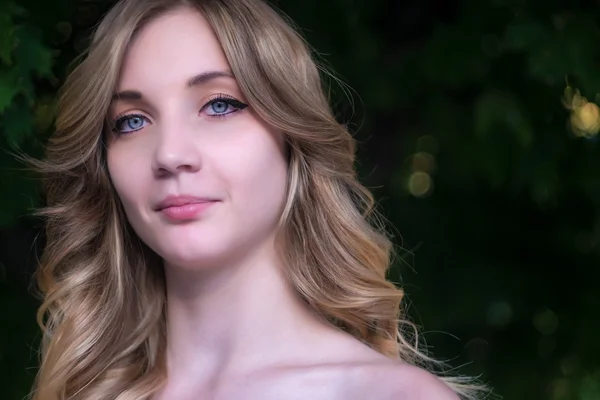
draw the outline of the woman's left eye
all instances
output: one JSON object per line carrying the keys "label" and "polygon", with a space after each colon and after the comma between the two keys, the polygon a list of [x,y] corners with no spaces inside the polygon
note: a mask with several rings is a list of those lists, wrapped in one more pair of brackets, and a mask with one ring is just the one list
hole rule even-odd
{"label": "woman's left eye", "polygon": [[248,106],[248,105],[239,101],[234,98],[227,96],[220,96],[216,98],[209,101],[202,109],[208,116],[215,117],[220,117],[228,115],[236,112],[242,110]]}

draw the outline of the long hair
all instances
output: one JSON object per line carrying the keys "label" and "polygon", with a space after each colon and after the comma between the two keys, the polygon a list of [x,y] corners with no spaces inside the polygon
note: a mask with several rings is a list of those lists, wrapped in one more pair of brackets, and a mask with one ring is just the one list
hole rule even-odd
{"label": "long hair", "polygon": [[[38,322],[43,330],[42,359],[33,394],[33,400],[100,399],[145,400],[166,381],[165,283],[161,260],[132,232],[110,180],[106,166],[103,132],[106,114],[129,43],[138,31],[149,21],[176,7],[190,7],[203,14],[216,34],[242,92],[259,116],[284,134],[289,151],[288,194],[280,225],[278,247],[284,259],[288,280],[301,298],[319,315],[386,356],[419,366],[432,361],[399,328],[404,320],[400,308],[403,292],[386,279],[393,247],[374,211],[374,201],[370,192],[358,182],[355,170],[355,141],[344,125],[336,122],[322,84],[320,72],[305,41],[286,19],[260,0],[125,0],[116,4],[97,27],[90,46],[61,89],[55,132],[48,142],[46,158],[38,164],[43,171],[48,206],[42,212],[47,221],[47,243],[37,275],[38,286],[45,299],[38,312]],[[459,379],[443,378],[456,392],[470,398],[470,386]]]}

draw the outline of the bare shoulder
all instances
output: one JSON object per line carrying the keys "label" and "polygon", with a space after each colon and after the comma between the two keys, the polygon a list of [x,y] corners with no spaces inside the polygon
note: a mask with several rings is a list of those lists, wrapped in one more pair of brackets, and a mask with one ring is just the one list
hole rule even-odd
{"label": "bare shoulder", "polygon": [[374,380],[374,384],[371,388],[373,396],[379,400],[460,400],[457,395],[443,380],[431,373],[418,367],[398,362],[385,362],[378,365],[374,365],[366,367],[366,373]]}
{"label": "bare shoulder", "polygon": [[393,360],[369,348],[361,351],[356,347],[355,352],[361,354],[360,358],[346,364],[345,375],[346,399],[401,400],[459,400],[458,395],[440,378],[426,370],[397,360]]}
{"label": "bare shoulder", "polygon": [[[322,379],[322,387],[328,386],[334,388],[335,395],[331,394],[326,399],[364,400],[459,400],[458,396],[443,380],[426,370],[387,357],[352,337],[339,336],[330,342],[331,347],[335,346],[335,350],[330,354],[329,361],[320,368],[311,367],[311,372]],[[309,397],[315,399],[318,395]]]}

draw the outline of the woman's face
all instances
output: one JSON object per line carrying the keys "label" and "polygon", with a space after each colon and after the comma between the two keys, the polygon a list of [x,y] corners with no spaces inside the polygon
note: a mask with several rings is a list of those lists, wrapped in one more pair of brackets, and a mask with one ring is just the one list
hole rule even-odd
{"label": "woman's face", "polygon": [[166,14],[152,21],[139,32],[130,46],[123,65],[115,97],[109,112],[108,169],[129,221],[142,240],[168,263],[190,268],[217,263],[232,257],[239,257],[270,242],[277,225],[285,200],[287,168],[282,135],[263,123],[247,104],[231,72],[221,47],[204,17],[188,9],[180,9]]}

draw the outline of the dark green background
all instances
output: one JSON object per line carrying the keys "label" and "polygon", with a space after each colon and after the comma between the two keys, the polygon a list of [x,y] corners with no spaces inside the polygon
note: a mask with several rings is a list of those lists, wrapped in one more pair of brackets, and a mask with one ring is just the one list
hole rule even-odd
{"label": "dark green background", "polygon": [[[600,263],[600,151],[598,141],[573,137],[567,126],[568,113],[560,103],[566,78],[592,100],[600,89],[600,39],[598,2],[572,1],[470,0],[457,1],[309,0],[281,0],[275,3],[291,16],[320,55],[352,89],[355,112],[339,87],[334,87],[335,110],[360,140],[359,167],[363,181],[373,189],[394,229],[401,256],[391,272],[391,278],[404,284],[411,318],[423,327],[423,337],[436,357],[445,359],[465,373],[479,375],[507,399],[600,399]],[[16,148],[38,157],[51,128],[56,91],[64,79],[68,63],[85,48],[90,29],[109,6],[109,1],[3,0],[0,9],[0,399],[22,399],[29,391],[37,359],[36,301],[29,292],[36,254],[44,246],[39,221],[28,215],[43,201],[37,192],[39,184],[8,151]],[[414,192],[431,180],[430,191],[424,196],[411,195],[411,175]]]}

